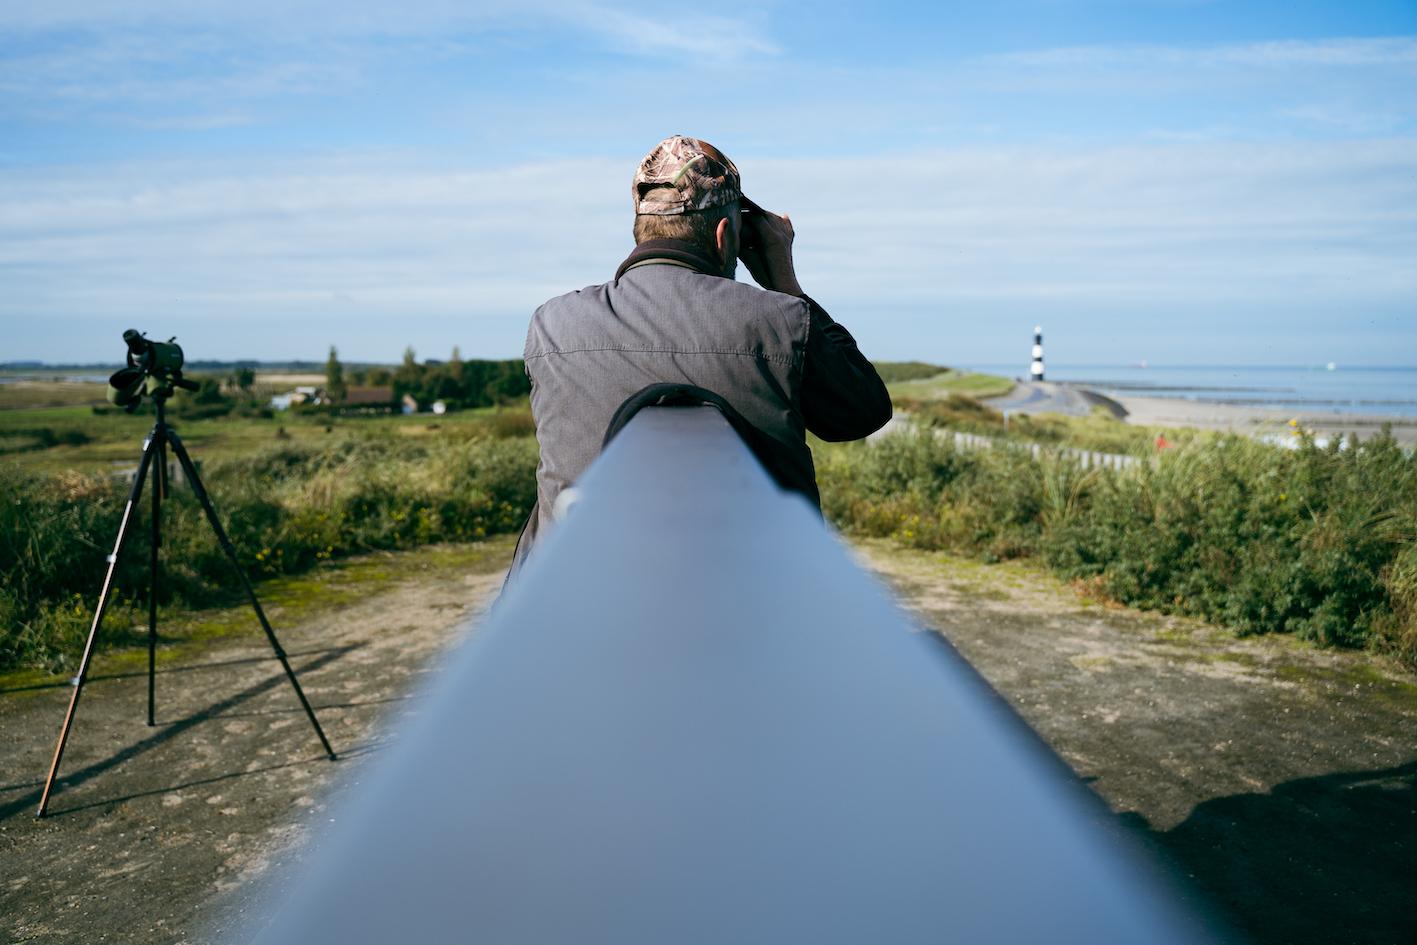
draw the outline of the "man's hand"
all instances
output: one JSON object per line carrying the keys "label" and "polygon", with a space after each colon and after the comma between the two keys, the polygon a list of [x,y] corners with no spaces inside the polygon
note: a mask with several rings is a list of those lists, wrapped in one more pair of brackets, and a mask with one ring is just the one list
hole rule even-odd
{"label": "man's hand", "polygon": [[745,196],[742,200],[741,230],[739,240],[739,257],[754,279],[763,288],[796,296],[805,295],[795,275],[792,256],[792,245],[795,234],[790,218],[786,214],[779,216],[763,209]]}

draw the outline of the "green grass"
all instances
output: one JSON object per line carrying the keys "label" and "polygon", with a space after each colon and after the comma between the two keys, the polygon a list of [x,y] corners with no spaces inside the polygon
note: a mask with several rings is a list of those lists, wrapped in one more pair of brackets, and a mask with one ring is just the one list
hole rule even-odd
{"label": "green grass", "polygon": [[1005,394],[1014,387],[1014,381],[998,376],[942,368],[942,372],[927,377],[911,376],[887,384],[897,411],[920,424],[1010,440],[1110,453],[1149,455],[1156,452],[1157,437],[1164,436],[1168,444],[1176,446],[1213,436],[1198,430],[1137,426],[1118,419],[1099,406],[1087,417],[1015,414],[1006,421],[1004,415],[981,401]]}
{"label": "green grass", "polygon": [[107,385],[87,382],[22,380],[0,384],[0,411],[19,409],[66,406],[82,406],[101,405],[106,403]]}
{"label": "green grass", "polygon": [[[505,566],[516,540],[510,534],[467,544],[437,544],[408,551],[375,553],[331,561],[307,573],[274,577],[262,582],[259,591],[264,609],[277,628],[299,623],[323,612],[360,605],[379,592],[432,571],[453,569],[492,574]],[[261,629],[248,603],[243,599],[225,606],[202,608],[165,607],[159,614],[158,665],[188,661],[214,639],[247,635],[260,642]],[[146,609],[128,607],[109,614],[102,633],[106,654],[101,661],[101,672],[146,670]],[[0,689],[18,689],[62,680],[67,673],[38,667],[0,672]]]}
{"label": "green grass", "polygon": [[[436,542],[467,541],[518,530],[535,500],[536,445],[516,411],[488,412],[458,421],[414,424],[369,419],[282,440],[246,441],[239,432],[259,428],[258,421],[221,420],[232,429],[212,432],[217,448],[203,452],[203,478],[249,573],[254,578],[304,573],[322,562],[372,550],[412,548]],[[0,574],[0,667],[20,665],[68,666],[78,654],[130,486],[107,473],[45,472],[43,463],[0,463]],[[184,610],[229,603],[233,590],[229,567],[189,490],[177,488],[164,508],[162,602]],[[146,588],[147,528],[135,529],[118,571],[121,613],[140,605]],[[118,617],[108,638],[120,642],[131,638],[130,622]]]}
{"label": "green grass", "polygon": [[1171,448],[1201,442],[1213,442],[1221,438],[1216,434],[1191,428],[1167,428],[1136,425],[1116,418],[1103,408],[1095,407],[1089,416],[1077,417],[1058,415],[1018,415],[1010,418],[1006,435],[1019,440],[1115,454],[1152,455],[1158,452],[1157,441],[1161,436]]}
{"label": "green grass", "polygon": [[[1240,633],[1286,632],[1327,645],[1386,647],[1417,667],[1417,461],[1384,435],[1350,449],[1280,449],[1229,435],[1166,431],[1176,449],[1155,450],[1156,431],[1105,418],[1004,418],[963,392],[1002,392],[1006,379],[949,372],[891,386],[924,428],[919,435],[888,437],[878,445],[814,443],[826,515],[846,531],[995,560],[1030,557],[1108,599],[1217,621]],[[307,573],[321,563],[380,549],[403,549],[515,531],[534,502],[536,449],[525,404],[449,414],[338,419],[296,414],[173,420],[202,470],[251,575],[266,580]],[[135,466],[152,418],[64,406],[0,411],[0,665],[67,666],[78,652],[128,487],[113,469]],[[178,489],[167,513],[163,603],[178,612],[231,604],[227,568],[190,496]],[[1089,470],[1054,454],[1035,462],[1009,439],[1156,457],[1128,471]],[[141,605],[146,532],[139,528],[120,575],[121,614]],[[929,430],[931,424],[986,433],[1004,440],[997,449],[963,453]],[[134,621],[118,617],[109,638],[121,642],[136,633]]]}
{"label": "green grass", "polygon": [[[274,446],[308,446],[318,448],[340,441],[347,434],[368,434],[415,440],[446,435],[457,437],[482,434],[499,437],[531,434],[532,427],[529,409],[523,405],[459,411],[439,417],[429,414],[339,418],[284,412],[269,418],[232,416],[192,419],[174,415],[169,419],[196,460],[202,463],[237,458]],[[96,414],[87,406],[0,410],[0,462],[9,461],[29,470],[54,473],[73,472],[94,473],[137,466],[143,441],[154,421],[150,406],[131,416],[120,411]],[[42,448],[37,445],[36,431],[48,430],[51,438],[83,437],[83,443]]]}
{"label": "green grass", "polygon": [[902,380],[887,385],[893,398],[922,401],[947,399],[954,393],[976,398],[984,398],[1006,394],[1015,386],[1012,380],[999,376],[945,368],[942,372],[926,378]]}
{"label": "green grass", "polygon": [[1140,426],[1117,419],[1100,406],[1086,417],[1016,414],[1006,422],[1002,413],[972,397],[956,393],[943,398],[913,399],[897,396],[894,400],[898,412],[920,425],[983,435],[1000,439],[1117,454],[1148,456],[1157,452],[1157,438],[1164,436],[1167,444],[1173,447],[1204,440],[1216,440],[1216,434],[1189,428],[1181,429]]}
{"label": "green grass", "polygon": [[876,361],[871,363],[884,383],[889,384],[898,382],[931,378],[948,371],[948,367],[917,361],[900,362]]}

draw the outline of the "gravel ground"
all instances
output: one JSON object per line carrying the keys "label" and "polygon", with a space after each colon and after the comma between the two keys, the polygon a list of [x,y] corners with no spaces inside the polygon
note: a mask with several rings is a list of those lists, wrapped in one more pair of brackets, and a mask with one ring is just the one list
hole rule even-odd
{"label": "gravel ground", "polygon": [[356,776],[361,764],[379,750],[383,725],[398,714],[420,676],[436,666],[436,654],[461,637],[476,609],[495,594],[511,552],[510,538],[478,546],[376,556],[327,568],[318,576],[262,585],[273,624],[340,760],[328,761],[253,616],[247,630],[204,644],[199,658],[165,661],[158,675],[157,726],[145,726],[146,669],[134,671],[131,652],[97,660],[83,697],[47,818],[33,816],[71,689],[64,682],[0,688],[0,915],[0,942],[177,943],[209,941],[242,917],[248,887],[270,867],[298,854],[312,826],[323,818],[333,785]]}

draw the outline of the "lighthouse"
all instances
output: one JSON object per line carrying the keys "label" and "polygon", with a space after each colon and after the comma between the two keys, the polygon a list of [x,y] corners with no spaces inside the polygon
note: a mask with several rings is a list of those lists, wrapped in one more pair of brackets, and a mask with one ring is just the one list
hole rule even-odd
{"label": "lighthouse", "polygon": [[1044,381],[1044,370],[1041,326],[1035,326],[1034,337],[1034,343],[1032,349],[1032,360],[1030,370],[1031,380],[1039,382]]}

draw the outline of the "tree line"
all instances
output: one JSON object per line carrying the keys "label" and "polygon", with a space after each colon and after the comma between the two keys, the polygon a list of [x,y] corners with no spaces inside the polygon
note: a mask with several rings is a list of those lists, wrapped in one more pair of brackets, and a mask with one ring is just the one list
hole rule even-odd
{"label": "tree line", "polygon": [[327,395],[336,405],[344,401],[351,386],[391,388],[393,402],[399,402],[408,394],[423,408],[439,400],[454,410],[498,405],[516,400],[530,393],[530,383],[521,359],[490,360],[462,358],[458,348],[454,347],[451,358],[445,361],[431,359],[419,362],[412,346],[406,349],[401,363],[393,369],[381,366],[344,368],[338,359],[337,350],[331,347],[325,370]]}

